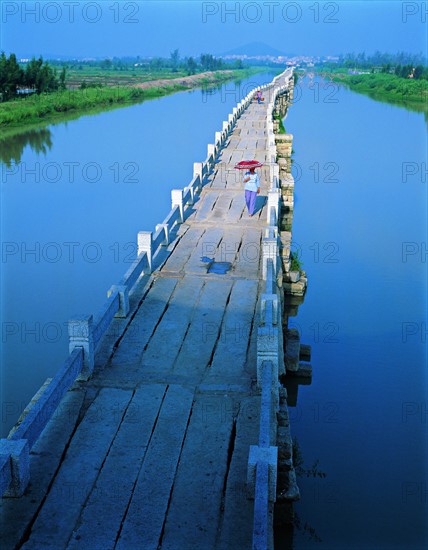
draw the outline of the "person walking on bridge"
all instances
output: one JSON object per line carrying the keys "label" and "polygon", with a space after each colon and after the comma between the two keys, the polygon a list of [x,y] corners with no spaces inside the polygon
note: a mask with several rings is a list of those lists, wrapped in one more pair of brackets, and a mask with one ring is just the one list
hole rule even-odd
{"label": "person walking on bridge", "polygon": [[250,217],[252,217],[254,213],[257,194],[261,193],[260,192],[260,179],[257,173],[255,173],[255,168],[251,167],[244,175],[243,181],[245,185],[245,199],[249,214]]}

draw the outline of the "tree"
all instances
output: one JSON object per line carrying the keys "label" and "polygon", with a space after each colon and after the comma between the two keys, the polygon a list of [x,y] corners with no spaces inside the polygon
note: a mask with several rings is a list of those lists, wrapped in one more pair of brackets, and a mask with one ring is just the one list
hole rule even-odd
{"label": "tree", "polygon": [[410,65],[404,65],[401,70],[401,74],[400,76],[404,78],[408,78],[408,77],[412,72],[412,66]]}
{"label": "tree", "polygon": [[[26,67],[25,75],[23,79],[23,82],[26,86],[35,90],[37,94],[54,91],[58,89],[61,85],[61,76],[58,81],[56,69],[51,68],[48,62],[43,62],[43,58],[40,56],[37,60],[33,57]],[[64,87],[65,85],[65,71],[64,73]]]}
{"label": "tree", "polygon": [[0,89],[1,99],[2,101],[7,99],[5,96],[5,92],[6,92],[5,88],[7,75],[7,60],[6,56],[4,52],[2,52],[0,56]]}
{"label": "tree", "polygon": [[112,68],[112,60],[108,59],[104,59],[104,60],[100,62],[100,66],[103,70],[104,69],[108,70]]}
{"label": "tree", "polygon": [[37,60],[33,57],[26,67],[25,76],[25,84],[30,88],[37,88],[37,84],[42,65],[43,65],[43,59],[41,56]]}
{"label": "tree", "polygon": [[418,65],[415,67],[414,74],[414,79],[418,79],[417,80],[421,79],[422,76],[424,72],[424,68],[422,65]]}
{"label": "tree", "polygon": [[187,60],[186,65],[187,71],[189,75],[191,75],[195,74],[197,66],[197,64],[193,57],[189,57]]}
{"label": "tree", "polygon": [[164,62],[163,62],[162,58],[156,57],[150,60],[150,69],[153,70],[160,70],[163,66]]}
{"label": "tree", "polygon": [[214,66],[214,59],[212,55],[210,54],[201,54],[200,59],[201,64],[204,71],[209,71],[213,70]]}
{"label": "tree", "polygon": [[66,67],[64,66],[60,74],[59,81],[59,89],[61,90],[65,90],[66,88],[65,82],[66,78]]}
{"label": "tree", "polygon": [[22,85],[24,80],[24,73],[17,62],[15,54],[10,54],[8,59],[3,51],[0,57],[0,91],[2,95],[2,100],[7,100],[16,96],[18,86]]}
{"label": "tree", "polygon": [[170,55],[172,67],[172,71],[175,72],[177,72],[178,68],[179,58],[180,58],[178,49],[175,49]]}

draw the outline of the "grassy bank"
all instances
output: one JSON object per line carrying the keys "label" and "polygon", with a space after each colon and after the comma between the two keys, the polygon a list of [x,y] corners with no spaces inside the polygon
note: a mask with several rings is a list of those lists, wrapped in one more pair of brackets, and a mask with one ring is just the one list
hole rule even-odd
{"label": "grassy bank", "polygon": [[58,121],[62,118],[69,118],[69,114],[78,115],[105,110],[115,106],[119,107],[188,89],[205,86],[214,86],[228,80],[248,77],[261,71],[259,67],[245,69],[220,71],[170,79],[154,80],[147,82],[131,85],[103,86],[105,87],[69,90],[36,96],[36,95],[0,104],[0,135],[5,130],[19,130],[25,127],[33,125],[38,122]]}
{"label": "grassy bank", "polygon": [[132,86],[141,83],[161,79],[170,79],[186,77],[188,73],[184,71],[172,71],[171,69],[153,70],[133,70],[131,69],[118,71],[104,70],[99,67],[85,67],[81,69],[71,68],[67,69],[66,84],[69,89],[78,89],[83,81],[90,86],[98,85],[105,86]]}
{"label": "grassy bank", "polygon": [[348,86],[351,90],[368,95],[374,99],[408,107],[418,111],[428,111],[428,80],[415,80],[402,78],[393,74],[377,73],[379,74],[367,74],[351,75],[346,72],[328,72],[322,71],[318,73],[325,77],[329,77],[334,81]]}

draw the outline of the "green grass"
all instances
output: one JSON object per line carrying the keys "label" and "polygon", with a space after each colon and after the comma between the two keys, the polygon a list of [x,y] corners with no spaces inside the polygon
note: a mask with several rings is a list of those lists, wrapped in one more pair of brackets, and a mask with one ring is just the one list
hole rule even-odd
{"label": "green grass", "polygon": [[[19,131],[28,126],[33,125],[38,122],[54,121],[63,118],[68,118],[72,115],[81,115],[87,113],[97,112],[115,107],[124,106],[188,89],[206,85],[215,86],[229,79],[246,78],[261,71],[259,67],[239,70],[227,71],[218,71],[209,78],[201,76],[197,82],[182,84],[178,82],[171,82],[171,84],[142,89],[127,85],[105,86],[98,88],[87,88],[83,90],[77,89],[31,96],[11,101],[0,103],[0,135],[3,135],[3,130],[13,128]],[[172,73],[175,79],[178,73]]]}
{"label": "green grass", "polygon": [[278,115],[274,115],[274,118],[279,122],[278,129],[278,133],[281,134],[285,134],[286,132],[286,130],[283,124],[282,118]]}
{"label": "green grass", "polygon": [[402,78],[395,75],[382,73],[372,74],[350,75],[344,72],[336,72],[320,73],[325,76],[329,76],[333,81],[344,84],[354,91],[365,94],[375,99],[409,107],[419,111],[428,111],[428,81],[424,80],[415,80]]}
{"label": "green grass", "polygon": [[154,71],[137,69],[134,70],[130,69],[119,71],[101,69],[100,67],[83,67],[82,70],[73,68],[67,70],[66,82],[67,88],[78,88],[83,81],[91,85],[111,86],[118,85],[124,86],[133,85],[159,79],[165,79],[178,78],[188,76],[188,72],[182,71],[172,72],[172,69],[166,69]]}
{"label": "green grass", "polygon": [[[72,90],[41,95],[4,103],[0,105],[0,128],[15,125],[30,123],[52,116],[73,111],[78,111],[82,112],[92,108],[108,107],[117,104],[125,105],[141,100],[166,94],[167,90],[163,88],[152,88],[145,90],[126,87],[108,88],[90,88],[83,90]],[[169,90],[171,92],[181,88],[172,85]]]}
{"label": "green grass", "polygon": [[300,259],[297,253],[290,252],[290,261],[291,259],[290,271],[297,271],[301,272],[302,271],[303,263]]}

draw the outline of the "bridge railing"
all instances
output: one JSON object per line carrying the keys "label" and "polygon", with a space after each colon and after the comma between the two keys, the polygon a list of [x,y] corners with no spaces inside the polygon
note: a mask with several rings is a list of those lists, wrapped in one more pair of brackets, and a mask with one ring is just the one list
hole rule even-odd
{"label": "bridge railing", "polygon": [[193,204],[214,166],[219,153],[226,142],[237,120],[252,101],[256,90],[252,89],[234,108],[223,123],[221,131],[215,133],[214,143],[208,145],[207,158],[202,162],[194,163],[194,173],[191,182],[182,189],[172,189],[171,194],[171,210],[163,221],[157,225],[154,232],[140,231],[137,236],[138,246],[137,256],[127,271],[117,284],[112,286],[107,293],[107,299],[96,315],[81,315],[75,317],[68,322],[69,344],[69,356],[49,383],[42,386],[38,393],[36,402],[27,406],[25,418],[13,429],[7,438],[0,440],[0,496],[17,497],[22,496],[30,480],[30,452],[34,444],[54,414],[63,397],[76,380],[88,380],[93,373],[96,351],[110,327],[114,318],[127,318],[130,310],[129,296],[135,289],[141,277],[150,274],[153,268],[153,259],[162,247],[169,246],[171,233],[176,225],[184,221],[186,207]]}
{"label": "bridge railing", "polygon": [[[276,499],[276,491],[278,460],[278,447],[271,444],[271,435],[276,427],[275,416],[279,406],[279,371],[283,366],[281,303],[277,283],[280,267],[278,236],[278,230],[280,207],[280,192],[279,167],[276,161],[276,148],[273,129],[272,114],[277,96],[287,90],[292,73],[290,68],[275,78],[268,105],[266,122],[268,138],[268,152],[270,156],[270,174],[271,186],[268,194],[267,215],[267,223],[262,241],[262,275],[265,287],[264,292],[260,297],[260,319],[257,337],[257,384],[261,392],[261,399],[259,445],[250,446],[247,475],[247,479],[250,497],[254,497],[253,550],[265,550],[272,547],[273,506]],[[278,84],[283,77],[285,84]]]}

